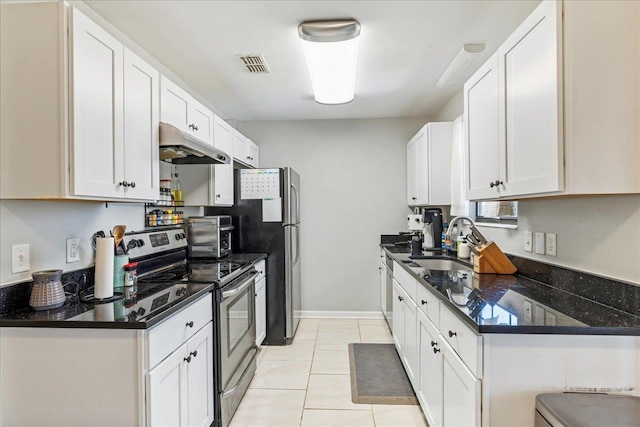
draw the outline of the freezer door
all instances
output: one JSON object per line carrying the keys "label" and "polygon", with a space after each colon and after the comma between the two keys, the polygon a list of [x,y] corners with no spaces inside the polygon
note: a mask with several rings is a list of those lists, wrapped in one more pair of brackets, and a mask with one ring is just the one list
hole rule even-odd
{"label": "freezer door", "polygon": [[300,178],[296,171],[291,168],[284,168],[280,170],[283,177],[283,184],[284,212],[283,225],[294,225],[300,223]]}
{"label": "freezer door", "polygon": [[286,311],[285,334],[287,339],[293,338],[299,322],[301,309],[301,271],[300,248],[300,230],[299,226],[285,226],[285,261],[286,265],[285,272],[285,295]]}

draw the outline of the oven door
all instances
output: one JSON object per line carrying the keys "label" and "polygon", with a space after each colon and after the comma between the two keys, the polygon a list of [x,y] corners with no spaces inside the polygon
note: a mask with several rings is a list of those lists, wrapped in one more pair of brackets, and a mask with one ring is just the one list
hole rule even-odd
{"label": "oven door", "polygon": [[220,319],[221,371],[221,379],[222,391],[227,390],[230,380],[239,368],[248,352],[252,350],[255,344],[256,335],[255,322],[255,279],[258,274],[255,270],[248,275],[243,276],[222,290],[222,297],[220,305]]}

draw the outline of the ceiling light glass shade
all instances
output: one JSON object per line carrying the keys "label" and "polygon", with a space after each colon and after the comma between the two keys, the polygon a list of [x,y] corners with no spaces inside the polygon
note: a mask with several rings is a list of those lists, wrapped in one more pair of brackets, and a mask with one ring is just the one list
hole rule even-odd
{"label": "ceiling light glass shade", "polygon": [[353,20],[345,21],[303,22],[298,28],[311,80],[316,102],[324,104],[340,104],[353,101],[355,92],[355,82],[360,30],[360,24]]}

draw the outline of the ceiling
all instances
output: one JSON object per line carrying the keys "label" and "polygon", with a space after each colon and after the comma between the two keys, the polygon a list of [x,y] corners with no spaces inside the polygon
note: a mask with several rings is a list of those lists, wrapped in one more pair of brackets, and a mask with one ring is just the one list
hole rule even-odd
{"label": "ceiling", "polygon": [[[243,1],[153,1],[85,0],[87,4],[185,81],[229,119],[246,120],[286,120],[434,116],[467,79],[496,49],[540,1],[483,1]],[[328,106],[315,103],[301,45],[297,36],[297,26],[303,20],[356,18],[362,25],[355,100],[348,104]],[[486,47],[453,88],[441,89],[434,84],[464,43],[485,43]],[[252,74],[245,70],[236,54],[263,54],[271,70],[271,74]]]}

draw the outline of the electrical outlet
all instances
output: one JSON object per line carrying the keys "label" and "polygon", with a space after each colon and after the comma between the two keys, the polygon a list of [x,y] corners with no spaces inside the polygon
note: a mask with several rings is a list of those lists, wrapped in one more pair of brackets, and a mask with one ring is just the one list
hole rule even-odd
{"label": "electrical outlet", "polygon": [[80,242],[78,238],[72,238],[66,240],[66,262],[69,263],[76,262],[80,261]]}
{"label": "electrical outlet", "polygon": [[557,235],[554,233],[547,233],[546,236],[546,254],[550,256],[557,256]]}
{"label": "electrical outlet", "polygon": [[544,255],[545,253],[545,233],[543,232],[535,232],[535,253],[538,254]]}
{"label": "electrical outlet", "polygon": [[525,231],[524,234],[524,251],[528,252],[532,252],[533,250],[533,246],[532,248],[533,242],[533,233],[530,231]]}
{"label": "electrical outlet", "polygon": [[28,271],[30,270],[30,255],[29,244],[21,244],[17,245],[12,245],[12,273],[16,273]]}

